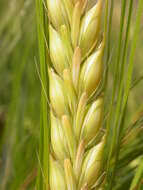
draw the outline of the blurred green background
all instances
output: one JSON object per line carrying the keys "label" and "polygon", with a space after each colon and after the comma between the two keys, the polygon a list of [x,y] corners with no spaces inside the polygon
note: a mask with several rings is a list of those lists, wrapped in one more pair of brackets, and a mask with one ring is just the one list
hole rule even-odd
{"label": "blurred green background", "polygon": [[[38,54],[36,31],[35,4],[34,0],[0,0],[0,190],[23,190],[27,189],[29,190],[34,188],[35,179],[38,165],[38,146],[39,132],[40,110],[40,81],[36,69],[35,60],[37,60]],[[142,79],[143,73],[143,30],[141,30],[136,55],[133,81],[139,80],[139,82],[132,90],[130,94],[128,112],[128,119],[130,122],[133,120],[135,112],[143,108],[143,82],[139,79]],[[118,0],[114,11],[113,22],[111,45],[113,50],[117,45],[117,38],[119,30],[118,28],[119,22],[119,9],[120,11]],[[110,79],[112,82],[112,77],[114,61],[114,51],[111,59],[110,72]],[[109,86],[109,98],[110,96],[110,91],[113,86]],[[134,20],[132,24],[134,24]]]}
{"label": "blurred green background", "polygon": [[40,99],[40,84],[34,61],[37,54],[36,26],[35,15],[35,5],[33,0],[1,0],[0,3],[0,189],[14,190],[21,189],[33,189],[32,185],[34,184],[37,168],[37,145],[39,133]]}

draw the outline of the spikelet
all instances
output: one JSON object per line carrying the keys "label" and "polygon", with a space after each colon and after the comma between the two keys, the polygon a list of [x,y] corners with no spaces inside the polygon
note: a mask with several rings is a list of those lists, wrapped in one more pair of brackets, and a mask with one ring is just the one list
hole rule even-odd
{"label": "spikelet", "polygon": [[64,164],[65,177],[66,175],[65,179],[66,177],[67,190],[76,190],[76,182],[75,177],[73,171],[73,169],[71,163],[69,159],[65,159]]}
{"label": "spikelet", "polygon": [[65,114],[62,118],[62,124],[64,133],[66,137],[66,139],[68,146],[71,158],[74,159],[75,156],[76,144],[75,138],[73,134],[73,129],[71,125],[69,117],[66,115]]}
{"label": "spikelet", "polygon": [[98,0],[93,6],[89,6],[87,0],[47,0],[47,4],[49,13],[49,50],[52,64],[49,68],[49,91],[51,114],[51,147],[50,166],[50,190],[90,190],[97,185],[104,171],[102,169],[102,158],[105,142],[104,138],[100,139],[100,143],[92,145],[96,136],[100,131],[102,127],[103,113],[103,97],[99,96],[95,99],[93,95],[97,92],[99,84],[102,80],[103,66],[102,59],[103,57],[104,45],[102,41],[99,45],[100,35],[100,24],[102,9],[102,0]]}
{"label": "spikelet", "polygon": [[81,48],[83,57],[88,55],[94,47],[95,46],[97,42],[100,29],[99,30],[100,25],[101,13],[102,4],[102,0],[98,0],[97,4],[88,11],[83,18],[81,24],[80,35],[79,40],[79,44]]}
{"label": "spikelet", "polygon": [[57,116],[61,117],[63,114],[68,112],[68,100],[66,94],[64,92],[65,88],[64,87],[64,83],[62,79],[52,70],[49,70],[50,87],[49,93],[50,95],[50,101],[53,109],[57,115]]}
{"label": "spikelet", "polygon": [[66,190],[65,177],[64,171],[61,165],[51,157],[50,158],[50,188],[54,190]]}
{"label": "spikelet", "polygon": [[86,112],[87,97],[86,93],[84,92],[80,98],[77,108],[76,118],[75,119],[75,134],[77,138],[78,140],[80,136],[83,123]]}
{"label": "spikelet", "polygon": [[89,96],[93,94],[97,88],[101,79],[102,71],[102,61],[103,45],[101,45],[101,47],[88,58],[86,62],[85,62],[81,71],[80,81],[80,85],[81,91],[86,91],[86,92],[88,95]]}
{"label": "spikelet", "polygon": [[100,98],[98,99],[97,100],[93,102],[88,111],[86,117],[85,115],[85,120],[83,124],[82,132],[81,133],[82,139],[84,139],[87,144],[91,141],[92,141],[92,137],[93,139],[100,128],[101,126],[102,116],[103,108],[102,110],[103,102],[102,98]]}
{"label": "spikelet", "polygon": [[74,86],[76,91],[78,91],[79,77],[80,73],[81,59],[81,51],[79,47],[77,46],[75,49],[73,56],[72,65],[72,78]]}
{"label": "spikelet", "polygon": [[81,10],[81,2],[79,1],[75,4],[72,17],[71,32],[71,38],[74,49],[77,45],[78,43],[79,32],[80,26]]}
{"label": "spikelet", "polygon": [[64,69],[67,68],[68,68],[69,64],[70,55],[68,55],[68,53],[67,48],[63,42],[61,37],[59,33],[50,25],[49,29],[50,43],[50,55],[53,65],[55,69],[58,73],[58,74],[62,75]]}
{"label": "spikelet", "polygon": [[69,22],[68,20],[66,11],[64,6],[62,2],[60,1],[62,0],[47,0],[47,4],[48,10],[49,15],[48,15],[51,22],[56,29],[58,29],[61,25],[66,24],[67,26]]}
{"label": "spikelet", "polygon": [[85,159],[83,165],[81,175],[80,181],[79,185],[83,186],[81,184],[87,183],[89,187],[92,187],[96,181],[99,177],[101,175],[99,175],[101,167],[102,161],[102,157],[103,151],[104,141],[103,141],[97,145],[90,150]]}
{"label": "spikelet", "polygon": [[51,140],[52,148],[54,152],[57,159],[61,161],[62,161],[68,156],[69,156],[67,145],[65,140],[64,142],[65,137],[63,132],[61,124],[59,120],[60,119],[58,119],[54,116],[52,112],[51,113],[51,126],[52,124],[51,133]]}

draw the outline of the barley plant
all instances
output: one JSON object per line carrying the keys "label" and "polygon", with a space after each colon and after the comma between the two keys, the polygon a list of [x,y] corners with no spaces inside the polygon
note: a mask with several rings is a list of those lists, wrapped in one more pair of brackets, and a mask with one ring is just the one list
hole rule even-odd
{"label": "barley plant", "polygon": [[143,84],[143,52],[143,0],[34,0],[0,0],[0,190],[99,190],[143,190]]}
{"label": "barley plant", "polygon": [[[143,172],[142,160],[143,148],[143,138],[139,135],[142,131],[142,111],[138,112],[134,120],[130,125],[125,116],[129,113],[128,104],[129,94],[132,89],[142,79],[139,78],[132,83],[133,69],[133,64],[135,56],[135,51],[140,30],[140,26],[143,8],[143,1],[133,2],[133,0],[117,2],[113,0],[109,1],[97,0],[98,1],[78,0],[51,0],[43,1],[37,0],[36,3],[40,61],[40,77],[42,89],[41,96],[41,125],[39,155],[39,170],[37,180],[37,189],[66,190],[119,189],[141,189],[143,186],[142,180]],[[115,2],[121,10],[119,27],[117,28],[118,38],[111,40],[113,30],[112,23],[114,12],[114,4]],[[114,77],[110,81],[110,74]],[[132,19],[134,14],[135,18],[133,23]]]}

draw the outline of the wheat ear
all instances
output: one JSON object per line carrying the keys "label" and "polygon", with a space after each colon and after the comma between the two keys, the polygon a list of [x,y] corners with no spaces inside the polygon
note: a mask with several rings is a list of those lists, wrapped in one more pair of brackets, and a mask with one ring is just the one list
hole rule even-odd
{"label": "wheat ear", "polygon": [[103,68],[102,56],[103,57],[104,44],[101,40],[100,35],[100,25],[102,9],[102,0],[99,0],[90,7],[87,0],[47,0],[49,23],[49,50],[52,66],[48,68],[49,78],[49,90],[51,110],[50,112],[51,122],[51,144],[50,167],[50,190],[90,190],[94,188],[99,187],[102,182],[103,174],[102,165],[102,161],[104,145],[104,137],[98,138],[101,131],[103,108],[103,96],[99,96],[95,100],[94,96],[95,95],[102,78]]}

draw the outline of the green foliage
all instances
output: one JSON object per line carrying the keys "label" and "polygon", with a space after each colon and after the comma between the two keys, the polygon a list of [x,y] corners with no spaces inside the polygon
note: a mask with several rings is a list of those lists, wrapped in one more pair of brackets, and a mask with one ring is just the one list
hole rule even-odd
{"label": "green foliage", "polygon": [[[136,48],[141,20],[143,5],[142,1],[139,1],[137,10],[135,23],[135,27],[133,27],[134,32],[133,35],[132,40],[129,47],[129,42],[131,23],[131,16],[133,12],[133,1],[131,0],[127,7],[127,1],[123,1],[122,4],[120,22],[120,27],[119,38],[117,49],[117,54],[115,60],[116,60],[114,68],[114,72],[115,72],[113,80],[114,80],[113,84],[113,88],[111,101],[111,105],[109,108],[109,116],[107,119],[107,131],[108,129],[107,139],[108,145],[107,143],[106,155],[108,152],[107,161],[107,170],[107,180],[105,189],[112,189],[116,184],[115,180],[118,173],[118,164],[120,161],[120,157],[121,141],[125,134],[124,133],[126,128],[127,108],[130,89],[132,81],[133,69],[133,64],[135,56],[135,52]],[[124,29],[125,21],[126,12],[128,12],[126,29]],[[112,13],[113,6],[111,5],[110,13],[109,26],[110,28],[110,20],[112,16],[111,11]],[[137,145],[142,147],[142,141],[139,141]],[[131,145],[127,148],[131,149],[133,148]],[[129,157],[126,157],[126,161],[129,160]],[[140,155],[143,153],[141,150]],[[109,53],[109,47],[108,45],[108,51]],[[125,32],[125,38],[124,35],[124,30]],[[133,140],[136,141],[135,137]],[[131,50],[129,49],[131,45]],[[113,4],[113,1],[110,2]],[[120,187],[123,189],[123,186]],[[126,182],[128,183],[128,179]],[[107,56],[108,57],[108,52]]]}
{"label": "green foliage", "polygon": [[34,4],[30,1],[22,1],[16,2],[13,0],[10,4],[6,1],[1,1],[3,6],[1,6],[2,11],[1,16],[0,39],[1,39],[0,56],[1,57],[0,64],[0,79],[1,83],[0,90],[0,111],[5,116],[3,123],[0,127],[1,138],[0,151],[1,162],[0,167],[0,189],[8,189],[12,190],[26,188],[33,189],[32,184],[34,185],[37,167],[36,165],[37,159],[36,153],[37,149],[38,132],[40,105],[38,100],[40,97],[40,83],[35,69],[34,60],[34,56],[36,53],[36,37],[35,32],[36,28],[34,22],[34,11],[31,12],[31,9],[34,9]]}

